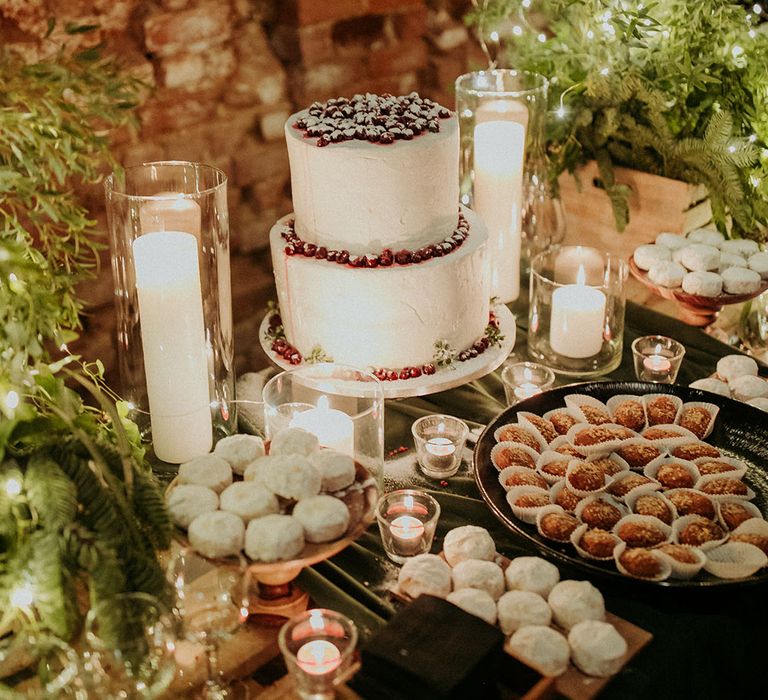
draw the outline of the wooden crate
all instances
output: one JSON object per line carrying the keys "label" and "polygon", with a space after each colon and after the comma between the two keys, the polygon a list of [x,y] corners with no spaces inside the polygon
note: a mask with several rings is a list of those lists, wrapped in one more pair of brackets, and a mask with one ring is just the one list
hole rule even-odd
{"label": "wooden crate", "polygon": [[567,227],[565,244],[593,246],[628,258],[639,244],[652,242],[660,231],[684,233],[709,222],[711,214],[704,187],[690,185],[684,182],[624,168],[615,168],[616,182],[630,186],[630,223],[622,233],[617,232],[611,203],[601,185],[597,163],[591,161],[578,170],[581,189],[571,174],[565,173],[559,179],[561,197],[565,206]]}

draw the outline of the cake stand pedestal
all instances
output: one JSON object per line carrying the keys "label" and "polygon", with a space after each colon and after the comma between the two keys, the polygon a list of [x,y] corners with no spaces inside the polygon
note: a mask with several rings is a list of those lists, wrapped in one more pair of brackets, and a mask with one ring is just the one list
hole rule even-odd
{"label": "cake stand pedestal", "polygon": [[[514,347],[516,334],[515,316],[505,305],[499,305],[493,308],[503,339],[499,345],[489,347],[486,351],[476,357],[463,362],[455,361],[450,368],[440,368],[432,375],[423,374],[419,377],[407,379],[381,382],[385,399],[405,398],[425,395],[443,391],[457,387],[484,376],[498,368],[509,355]],[[282,369],[288,370],[302,366],[303,362],[297,365],[293,365],[271,349],[272,340],[268,336],[270,313],[267,312],[260,326],[259,337],[263,351],[272,362]]]}

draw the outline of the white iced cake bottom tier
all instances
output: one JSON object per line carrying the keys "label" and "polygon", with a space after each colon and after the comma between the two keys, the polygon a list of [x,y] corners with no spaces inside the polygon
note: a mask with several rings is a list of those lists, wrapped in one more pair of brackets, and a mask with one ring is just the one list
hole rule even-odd
{"label": "white iced cake bottom tier", "polygon": [[281,218],[271,230],[270,241],[281,319],[287,341],[306,358],[319,353],[338,363],[364,368],[400,368],[423,365],[435,361],[438,343],[457,352],[470,347],[484,335],[488,323],[490,288],[487,255],[487,234],[484,226],[474,212],[461,208],[470,226],[466,240],[450,253],[417,263],[369,268],[287,253],[283,233],[294,214]]}

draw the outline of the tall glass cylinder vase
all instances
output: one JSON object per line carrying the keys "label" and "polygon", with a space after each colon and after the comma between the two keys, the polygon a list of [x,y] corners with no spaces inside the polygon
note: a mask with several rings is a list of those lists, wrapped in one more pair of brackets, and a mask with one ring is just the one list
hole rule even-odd
{"label": "tall glass cylinder vase", "polygon": [[197,163],[173,161],[142,164],[108,176],[105,186],[117,315],[118,357],[123,397],[133,406],[132,418],[149,434],[156,458],[176,465],[210,451],[217,438],[233,431],[237,420],[231,405],[234,394],[232,314],[229,257],[229,231],[225,173],[213,167]]}
{"label": "tall glass cylinder vase", "polygon": [[384,399],[382,385],[374,375],[358,369],[333,363],[319,363],[280,373],[268,381],[263,391],[265,430],[267,439],[271,439],[283,429],[293,427],[301,428],[316,435],[322,446],[351,456],[375,478],[380,488],[383,484],[384,452]]}
{"label": "tall glass cylinder vase", "polygon": [[542,159],[544,145],[548,81],[539,74],[508,69],[497,69],[464,74],[456,80],[456,96],[460,127],[460,183],[461,201],[480,216],[488,229],[492,270],[492,293],[505,303],[515,301],[520,293],[521,225],[531,168]]}

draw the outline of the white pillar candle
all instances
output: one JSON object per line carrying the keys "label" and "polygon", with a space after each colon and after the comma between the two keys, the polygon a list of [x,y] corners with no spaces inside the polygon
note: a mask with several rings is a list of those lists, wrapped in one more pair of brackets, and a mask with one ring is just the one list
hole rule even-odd
{"label": "white pillar candle", "polygon": [[174,231],[145,233],[134,241],[133,249],[153,447],[158,458],[171,463],[180,463],[209,452],[212,446],[212,424],[202,298],[198,261],[198,240],[190,233]]}
{"label": "white pillar candle", "polygon": [[345,412],[329,408],[328,398],[324,395],[319,397],[317,404],[314,408],[296,413],[291,420],[290,427],[301,428],[317,436],[321,445],[354,457],[354,428],[352,420]]}
{"label": "white pillar candle", "polygon": [[584,269],[580,268],[577,277],[577,283],[560,287],[553,292],[550,331],[550,344],[553,351],[565,357],[577,359],[590,357],[599,353],[602,347],[606,301],[605,293],[584,284]]}
{"label": "white pillar candle", "polygon": [[525,143],[525,129],[520,123],[510,120],[497,120],[478,123],[474,130],[474,159],[473,208],[483,220],[489,232],[489,245],[492,273],[492,293],[504,302],[514,301],[519,296],[523,167]]}

